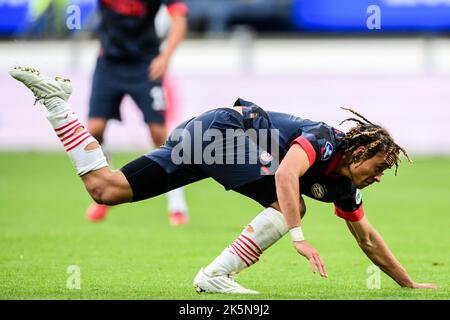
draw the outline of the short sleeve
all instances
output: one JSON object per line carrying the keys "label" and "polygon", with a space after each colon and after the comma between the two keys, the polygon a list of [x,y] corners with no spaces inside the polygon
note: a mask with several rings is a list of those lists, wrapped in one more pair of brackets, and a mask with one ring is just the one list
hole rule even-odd
{"label": "short sleeve", "polygon": [[355,191],[352,196],[344,200],[338,201],[334,203],[335,207],[335,214],[339,217],[345,220],[355,222],[361,220],[365,215],[362,202],[362,198],[360,190],[355,188]]}
{"label": "short sleeve", "polygon": [[316,160],[317,153],[310,140],[309,140],[304,136],[303,135],[296,138],[296,139],[291,142],[290,146],[296,144],[300,145],[307,155],[309,162],[310,166],[312,166]]}
{"label": "short sleeve", "polygon": [[313,165],[317,158],[320,158],[320,147],[316,138],[313,134],[303,133],[302,135],[296,138],[291,142],[290,146],[296,144],[300,145],[305,152],[308,157],[310,167]]}

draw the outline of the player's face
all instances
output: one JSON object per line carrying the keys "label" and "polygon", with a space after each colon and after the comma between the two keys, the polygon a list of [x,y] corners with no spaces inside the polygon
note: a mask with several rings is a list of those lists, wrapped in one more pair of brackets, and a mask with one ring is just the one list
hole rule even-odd
{"label": "player's face", "polygon": [[352,182],[354,183],[357,188],[362,189],[370,185],[375,182],[380,182],[385,170],[389,167],[388,166],[385,161],[385,152],[379,152],[373,157],[361,162],[357,163],[352,163],[349,168]]}

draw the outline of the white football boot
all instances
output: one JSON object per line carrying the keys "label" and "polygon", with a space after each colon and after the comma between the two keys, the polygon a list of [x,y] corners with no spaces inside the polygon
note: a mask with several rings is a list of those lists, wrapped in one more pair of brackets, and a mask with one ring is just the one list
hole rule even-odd
{"label": "white football boot", "polygon": [[259,292],[252,290],[246,288],[237,283],[234,278],[230,275],[214,276],[209,276],[205,273],[202,267],[194,279],[193,284],[197,292],[200,293],[204,292],[207,293],[237,294],[259,294]]}
{"label": "white football boot", "polygon": [[12,77],[21,82],[32,91],[36,99],[35,104],[38,102],[45,104],[46,100],[54,97],[58,97],[66,101],[68,100],[72,92],[72,87],[69,79],[65,79],[60,77],[51,78],[40,74],[38,70],[32,68],[22,67],[16,67],[8,72]]}

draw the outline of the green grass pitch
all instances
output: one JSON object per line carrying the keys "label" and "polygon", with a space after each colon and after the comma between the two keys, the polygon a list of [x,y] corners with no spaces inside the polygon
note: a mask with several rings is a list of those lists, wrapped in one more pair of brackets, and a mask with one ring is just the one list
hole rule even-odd
{"label": "green grass pitch", "polygon": [[[186,187],[186,193],[192,219],[191,225],[178,228],[169,227],[164,196],[137,203],[115,207],[103,223],[91,224],[85,218],[85,209],[90,203],[90,199],[65,154],[0,153],[0,299],[308,299],[450,299],[450,256],[450,158],[416,158],[413,165],[403,164],[395,178],[392,170],[386,174],[383,182],[362,191],[366,214],[415,281],[437,283],[441,287],[437,290],[417,290],[403,289],[383,273],[380,289],[367,289],[366,280],[372,275],[366,271],[372,264],[359,248],[342,220],[334,215],[332,205],[307,199],[307,214],[303,221],[303,227],[306,238],[323,256],[330,278],[324,279],[313,273],[307,260],[297,254],[291,245],[289,237],[285,237],[265,252],[260,261],[239,276],[239,283],[262,293],[257,296],[197,294],[192,286],[193,278],[201,266],[205,266],[229,244],[261,209],[257,204],[233,192],[225,192],[221,186],[209,179]],[[67,289],[68,269],[71,265],[79,266],[81,273],[81,289]],[[119,167],[137,155],[124,154],[114,156],[114,164]]]}

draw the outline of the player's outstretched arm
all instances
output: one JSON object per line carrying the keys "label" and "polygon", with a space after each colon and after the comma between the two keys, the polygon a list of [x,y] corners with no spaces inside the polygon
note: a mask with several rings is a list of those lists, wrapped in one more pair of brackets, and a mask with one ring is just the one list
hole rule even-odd
{"label": "player's outstretched arm", "polygon": [[280,165],[275,175],[276,187],[279,207],[285,219],[295,247],[298,252],[310,261],[314,274],[318,269],[321,277],[327,277],[326,268],[317,250],[311,246],[308,242],[304,240],[301,230],[301,213],[305,210],[303,201],[299,201],[300,197],[300,185],[299,178],[308,170],[310,165],[307,154],[300,145],[294,144],[289,150]]}
{"label": "player's outstretched arm", "polygon": [[164,77],[167,71],[171,57],[176,49],[185,37],[187,33],[187,20],[186,13],[180,10],[170,13],[171,17],[172,25],[169,33],[167,39],[164,50],[155,58],[151,62],[149,68],[149,73],[150,79],[155,80],[160,79]]}
{"label": "player's outstretched arm", "polygon": [[438,287],[435,284],[423,283],[417,283],[413,281],[397,259],[395,257],[379,233],[371,226],[366,217],[357,222],[346,221],[348,226],[358,243],[358,244],[370,260],[402,287],[415,288],[425,288],[434,289]]}

